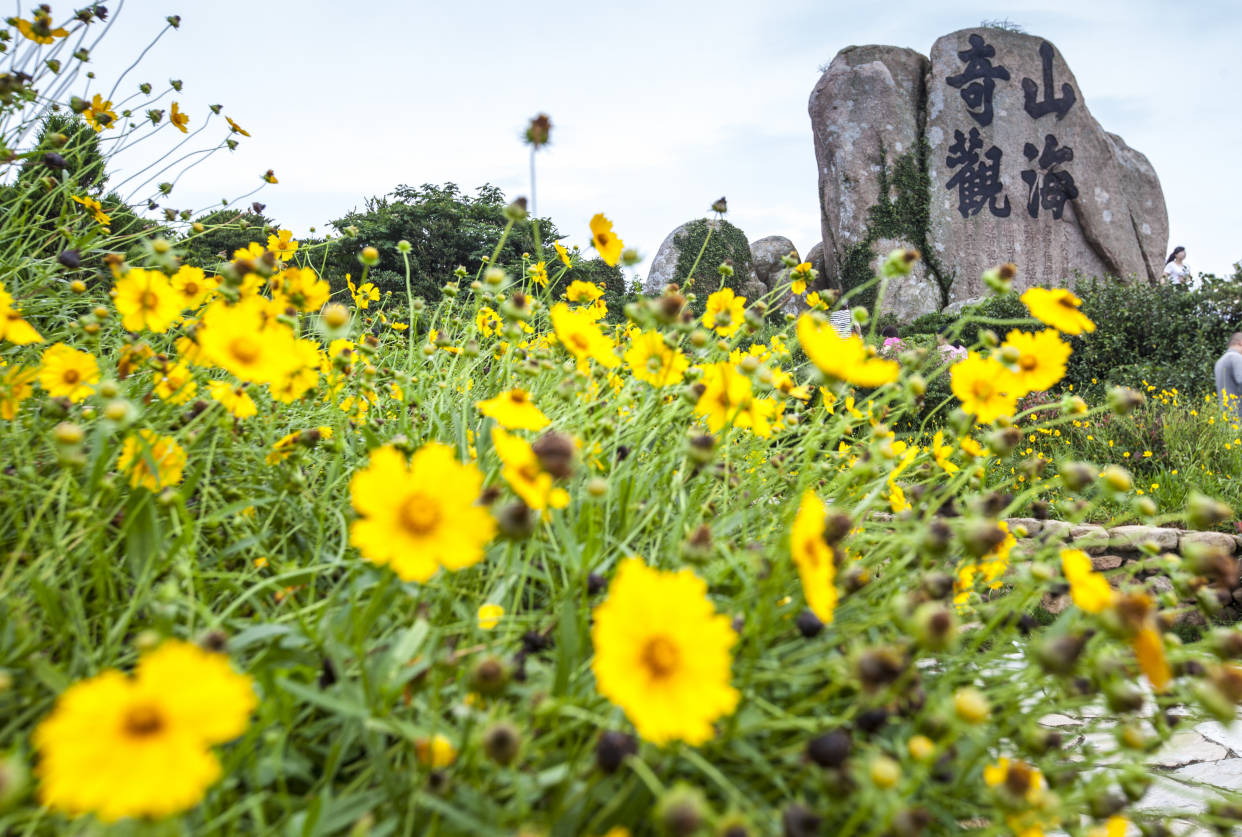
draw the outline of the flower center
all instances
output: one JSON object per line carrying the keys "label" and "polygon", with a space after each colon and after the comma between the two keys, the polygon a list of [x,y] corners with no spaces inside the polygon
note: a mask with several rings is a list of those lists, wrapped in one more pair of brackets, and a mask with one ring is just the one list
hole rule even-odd
{"label": "flower center", "polygon": [[142,307],[148,310],[152,310],[158,307],[159,303],[159,299],[158,295],[151,291],[147,291],[142,294],[140,302]]}
{"label": "flower center", "polygon": [[81,375],[79,371],[75,369],[68,369],[64,371],[62,378],[64,382],[68,384],[77,384],[81,379]]}
{"label": "flower center", "polygon": [[521,390],[513,390],[510,395],[510,400],[516,405],[523,405],[527,403],[528,399],[526,393]]}
{"label": "flower center", "polygon": [[156,707],[149,704],[141,704],[130,707],[126,713],[123,722],[124,733],[133,738],[143,738],[152,736],[160,732],[164,726],[164,718]]}
{"label": "flower center", "polygon": [[188,282],[184,286],[184,294],[188,296],[194,296],[199,293],[199,289],[196,283]]}
{"label": "flower center", "polygon": [[409,533],[417,536],[426,535],[435,529],[441,520],[441,513],[439,504],[431,497],[421,492],[414,492],[400,505],[399,518],[401,524]]}
{"label": "flower center", "polygon": [[1019,361],[1019,365],[1023,370],[1030,371],[1036,369],[1039,364],[1038,358],[1036,356],[1028,354],[1029,355],[1022,355]]}
{"label": "flower center", "polygon": [[244,335],[235,338],[230,342],[229,347],[230,351],[236,358],[244,363],[252,363],[259,357],[261,350],[259,343],[254,338]]}
{"label": "flower center", "polygon": [[994,388],[991,382],[982,379],[976,381],[973,388],[975,396],[980,399],[985,400],[991,397],[994,393]]}
{"label": "flower center", "polygon": [[596,240],[600,249],[607,247],[610,241],[610,235],[605,232],[601,232],[596,235]]}
{"label": "flower center", "polygon": [[665,636],[660,635],[650,638],[643,649],[641,660],[643,665],[654,679],[664,679],[670,676],[678,667],[680,660],[680,652],[677,646]]}
{"label": "flower center", "polygon": [[585,352],[589,347],[589,342],[585,336],[580,333],[575,333],[570,336],[570,342],[578,349]]}

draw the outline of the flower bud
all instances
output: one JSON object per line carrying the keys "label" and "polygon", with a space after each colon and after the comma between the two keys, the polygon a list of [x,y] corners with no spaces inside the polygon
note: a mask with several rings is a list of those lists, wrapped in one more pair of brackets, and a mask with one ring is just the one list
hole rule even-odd
{"label": "flower bud", "polygon": [[1008,293],[1011,289],[1013,279],[1016,275],[1016,266],[1009,264],[987,270],[982,275],[983,282],[994,292],[998,295]]}
{"label": "flower bud", "polygon": [[62,422],[55,427],[53,433],[56,444],[64,446],[76,446],[83,442],[85,435],[83,429],[77,424],[70,422]]}
{"label": "flower bud", "polygon": [[473,669],[470,676],[470,686],[472,690],[484,695],[496,695],[503,691],[508,682],[510,674],[508,667],[504,661],[494,656],[488,656],[478,662]]}
{"label": "flower bud", "polygon": [[988,435],[986,441],[989,448],[993,454],[1003,457],[1009,455],[1022,441],[1022,432],[1017,427],[1005,427],[992,432]]}
{"label": "flower bud", "polygon": [[368,245],[361,250],[358,256],[359,261],[366,266],[374,266],[379,263],[380,253],[376,247]]}
{"label": "flower bud", "polygon": [[522,741],[521,732],[512,724],[505,721],[500,721],[493,724],[484,732],[482,741],[485,754],[493,761],[500,765],[505,766],[513,763],[517,758]]}
{"label": "flower bud", "polygon": [[343,305],[339,303],[332,303],[324,307],[321,316],[325,326],[332,330],[338,330],[343,328],[350,322],[350,315],[348,309]]}
{"label": "flower bud", "polygon": [[1033,655],[1043,670],[1051,674],[1067,675],[1072,672],[1085,646],[1086,637],[1071,634],[1062,636],[1047,637],[1035,643],[1033,647]]}
{"label": "flower bud", "polygon": [[891,683],[896,680],[906,666],[901,654],[894,650],[884,647],[864,650],[857,658],[855,667],[857,675],[865,688],[873,691]]}
{"label": "flower bud", "polygon": [[1106,487],[1116,492],[1127,492],[1133,489],[1133,479],[1129,471],[1117,465],[1107,465],[1100,473],[1100,478],[1104,483]]}
{"label": "flower bud", "polygon": [[1192,527],[1198,529],[1210,529],[1232,518],[1234,513],[1230,506],[1196,491],[1191,493],[1186,505],[1187,517]]}
{"label": "flower bud", "polygon": [[25,797],[29,789],[29,773],[24,760],[17,751],[0,758],[0,814],[5,813],[11,809]]}
{"label": "flower bud", "polygon": [[990,705],[985,695],[974,687],[963,687],[954,692],[953,701],[954,712],[959,719],[971,724],[979,724],[988,718],[990,713]]}
{"label": "flower bud", "polygon": [[1094,465],[1088,463],[1071,461],[1060,464],[1059,474],[1066,487],[1073,491],[1081,491],[1093,483],[1098,476],[1098,472]]}
{"label": "flower bud", "polygon": [[609,486],[607,479],[597,476],[591,478],[586,485],[586,490],[591,497],[598,499],[607,495]]}
{"label": "flower bud", "polygon": [[900,767],[896,761],[884,755],[876,755],[871,761],[868,767],[869,777],[876,786],[882,789],[888,789],[894,787],[900,779],[901,775]]}
{"label": "flower bud", "polygon": [[700,829],[710,811],[705,798],[700,790],[680,782],[664,794],[657,804],[656,816],[664,832],[675,837],[688,837]]}
{"label": "flower bud", "polygon": [[604,731],[600,736],[596,745],[596,763],[600,770],[607,774],[612,774],[620,767],[625,757],[637,753],[637,743],[633,736],[617,731]]}
{"label": "flower bud", "polygon": [[1107,394],[1108,407],[1117,415],[1125,415],[1145,403],[1146,399],[1142,393],[1127,387],[1112,387]]}
{"label": "flower bud", "polygon": [[925,764],[930,762],[935,754],[935,745],[933,741],[926,736],[920,734],[910,738],[907,744],[907,748],[910,755],[914,760]]}
{"label": "flower bud", "polygon": [[995,521],[980,519],[974,519],[967,522],[962,531],[961,538],[963,545],[970,554],[976,557],[982,557],[1004,542],[1006,538],[1006,532]]}
{"label": "flower bud", "polygon": [[801,634],[805,638],[813,638],[822,632],[824,625],[822,621],[809,609],[803,609],[795,619],[795,624]]}
{"label": "flower bud", "polygon": [[915,637],[920,646],[929,650],[939,651],[948,648],[956,637],[957,621],[953,612],[937,602],[926,602],[915,611]]}
{"label": "flower bud", "polygon": [[901,248],[890,251],[881,267],[881,273],[887,277],[905,276],[910,273],[914,265],[922,256],[917,249],[910,248]]}

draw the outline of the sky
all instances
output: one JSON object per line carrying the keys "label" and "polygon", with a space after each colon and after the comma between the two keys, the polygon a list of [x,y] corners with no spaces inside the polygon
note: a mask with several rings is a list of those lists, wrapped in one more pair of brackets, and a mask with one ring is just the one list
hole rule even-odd
{"label": "sky", "polygon": [[[1227,274],[1242,256],[1242,202],[1236,193],[1242,179],[1242,67],[1234,54],[1242,36],[1242,3],[1136,0],[928,3],[923,0],[893,0],[880,4],[798,0],[612,3],[385,0],[346,3],[321,0],[126,0],[91,59],[98,85],[107,87],[162,28],[165,14],[181,13],[181,27],[164,35],[120,85],[124,93],[145,79],[160,89],[170,77],[184,81],[178,101],[200,128],[215,103],[252,134],[235,152],[222,151],[186,173],[164,205],[199,210],[252,191],[270,167],[280,180],[255,196],[280,223],[302,236],[400,184],[455,183],[467,191],[489,182],[513,196],[530,194],[530,154],[520,137],[528,119],[543,111],[553,119],[552,143],[537,156],[537,212],[553,219],[570,242],[588,246],[590,216],[604,211],[620,236],[644,256],[640,276],[667,234],[727,195],[730,219],[752,239],[784,234],[804,256],[821,238],[815,155],[806,101],[822,71],[841,48],[854,44],[893,44],[926,53],[939,35],[1003,18],[1055,43],[1077,78],[1087,106],[1102,126],[1148,156],[1161,179],[1169,213],[1172,245],[1186,246],[1191,270]],[[168,129],[121,160],[133,170],[139,157],[176,136]],[[217,141],[228,131],[218,116],[186,149]]]}

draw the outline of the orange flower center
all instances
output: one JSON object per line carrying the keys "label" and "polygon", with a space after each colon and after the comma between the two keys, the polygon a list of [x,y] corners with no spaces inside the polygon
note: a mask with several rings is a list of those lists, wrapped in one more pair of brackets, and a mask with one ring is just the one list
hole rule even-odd
{"label": "orange flower center", "polygon": [[188,296],[196,296],[199,292],[199,288],[195,282],[186,282],[183,287],[183,293]]}
{"label": "orange flower center", "polygon": [[1028,371],[1036,369],[1039,364],[1038,358],[1036,356],[1029,354],[1020,356],[1019,365],[1023,370]]}
{"label": "orange flower center", "polygon": [[665,636],[659,635],[648,640],[642,651],[641,662],[651,676],[656,679],[664,679],[670,676],[677,668],[680,661],[680,652],[676,645]]}
{"label": "orange flower center", "polygon": [[596,233],[596,238],[597,246],[601,249],[607,247],[610,241],[610,235],[605,232]]}
{"label": "orange flower center", "polygon": [[123,721],[123,729],[125,734],[134,738],[143,738],[152,736],[160,732],[164,727],[164,719],[157,707],[149,704],[139,704],[129,708],[125,714]]}
{"label": "orange flower center", "polygon": [[587,351],[589,347],[589,341],[582,333],[575,333],[570,336],[569,341],[574,347],[583,352]]}
{"label": "orange flower center", "polygon": [[152,291],[146,291],[141,296],[140,303],[142,308],[148,310],[152,310],[158,307],[160,301],[158,295]]}
{"label": "orange flower center", "polygon": [[433,498],[422,492],[415,492],[405,499],[400,508],[399,515],[400,524],[410,533],[417,536],[426,535],[435,529],[440,522],[442,517],[439,504]]}
{"label": "orange flower center", "polygon": [[77,384],[81,379],[81,373],[76,369],[66,369],[62,376],[63,381],[68,384]]}
{"label": "orange flower center", "polygon": [[510,399],[512,403],[519,406],[528,403],[528,399],[526,393],[522,390],[515,390],[510,393]]}
{"label": "orange flower center", "polygon": [[229,347],[230,352],[239,360],[244,363],[252,363],[257,360],[261,352],[260,344],[252,337],[243,335],[235,338],[230,342]]}
{"label": "orange flower center", "polygon": [[991,382],[983,379],[979,379],[974,382],[972,389],[975,396],[981,400],[985,400],[992,397],[995,391]]}

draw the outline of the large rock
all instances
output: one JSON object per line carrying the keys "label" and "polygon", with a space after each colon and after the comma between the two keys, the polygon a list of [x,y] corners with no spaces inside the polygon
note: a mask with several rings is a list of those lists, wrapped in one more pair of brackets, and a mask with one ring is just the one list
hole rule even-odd
{"label": "large rock", "polygon": [[[680,225],[667,235],[652,260],[647,278],[644,283],[643,288],[645,294],[652,295],[661,293],[664,287],[674,280],[678,264],[679,253],[676,244],[677,237],[686,231],[689,226],[700,220],[704,220],[715,232],[722,222],[718,219],[696,219]],[[749,277],[741,277],[736,283],[739,287],[756,278],[752,265]],[[703,275],[703,266],[700,264],[700,270],[696,271],[696,275]],[[714,274],[716,265],[712,265],[710,271]],[[693,261],[694,253],[688,257]]]}
{"label": "large rock", "polygon": [[1019,264],[1018,289],[1037,284],[1065,284],[1077,273],[1153,281],[1159,277],[1156,254],[1162,254],[1167,236],[1167,216],[1159,182],[1146,159],[1102,129],[1091,113],[1072,73],[1057,49],[1042,38],[1001,29],[965,29],[938,39],[931,49],[927,81],[926,133],[931,194],[929,237],[940,267],[954,279],[950,293],[952,301],[982,295],[981,272],[1010,260]]}
{"label": "large rock", "polygon": [[[936,40],[928,59],[910,50],[882,46],[848,47],[838,54],[813,89],[809,104],[817,160],[826,283],[837,286],[846,258],[858,244],[896,235],[927,245],[927,277],[949,283],[948,304],[987,295],[980,276],[986,269],[1011,260],[1019,265],[1017,288],[1071,283],[1076,275],[1113,275],[1134,281],[1158,282],[1168,238],[1168,219],[1160,183],[1148,159],[1097,123],[1066,62],[1054,46],[1041,38],[1001,29],[979,28],[959,31]],[[909,183],[898,195],[893,176],[895,161],[912,153],[926,178],[926,222],[909,209]],[[912,288],[899,288],[899,297],[926,298],[915,279]],[[871,211],[887,201],[897,201],[898,213]],[[880,194],[885,170],[889,195]]]}
{"label": "large rock", "polygon": [[[879,316],[891,312],[900,322],[909,322],[922,315],[936,312],[940,309],[941,295],[939,286],[933,277],[929,276],[925,261],[921,260],[914,263],[910,274],[890,279],[878,308]],[[879,239],[872,244],[872,272],[878,275],[882,264],[892,250],[913,248],[914,244],[894,239]]]}
{"label": "large rock", "polygon": [[775,235],[761,238],[751,243],[750,248],[753,268],[758,279],[770,288],[774,287],[778,274],[786,268],[782,261],[783,257],[792,253],[795,259],[799,258],[796,248],[792,241],[784,236]]}
{"label": "large rock", "polygon": [[896,158],[916,151],[921,131],[920,103],[928,60],[913,50],[887,46],[848,47],[839,52],[817,83],[808,102],[817,162],[825,263],[825,281],[831,286],[838,286],[840,265],[846,251],[867,238],[870,208],[879,202],[881,170],[886,167],[891,171]]}

